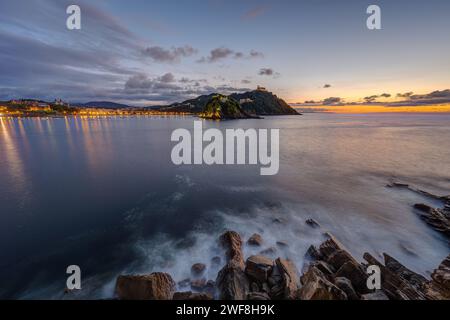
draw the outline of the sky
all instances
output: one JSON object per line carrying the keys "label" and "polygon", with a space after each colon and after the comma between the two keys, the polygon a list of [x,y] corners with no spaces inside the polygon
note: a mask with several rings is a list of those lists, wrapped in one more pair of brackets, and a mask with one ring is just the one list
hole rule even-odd
{"label": "sky", "polygon": [[[211,0],[158,1],[146,0],[93,0],[89,1],[65,0],[1,0],[0,5],[0,100],[31,98],[46,100],[61,98],[72,103],[105,100],[139,106],[166,104],[213,92],[228,93],[252,90],[260,84],[290,103],[304,108],[339,107],[346,105],[375,108],[379,105],[401,108],[427,108],[450,103],[450,0],[417,1],[413,0],[379,1],[353,0],[343,1],[321,0],[297,1]],[[81,7],[81,30],[67,30],[66,25],[66,7],[75,3]],[[381,9],[382,30],[370,30],[366,27],[367,7],[376,3]]]}

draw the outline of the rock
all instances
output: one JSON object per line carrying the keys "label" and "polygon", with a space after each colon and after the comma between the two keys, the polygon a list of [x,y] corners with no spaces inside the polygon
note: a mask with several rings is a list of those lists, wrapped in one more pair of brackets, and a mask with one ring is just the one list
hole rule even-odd
{"label": "rock", "polygon": [[347,295],[348,300],[359,300],[359,297],[352,285],[351,281],[349,279],[342,277],[336,277],[334,280],[334,284],[340,289]]}
{"label": "rock", "polygon": [[226,231],[220,238],[220,242],[226,250],[227,263],[219,272],[216,282],[220,299],[225,300],[244,300],[247,296],[249,289],[249,283],[244,271],[245,264],[244,263],[242,249],[242,241],[240,235],[233,231]]}
{"label": "rock", "polygon": [[321,226],[313,219],[311,218],[306,220],[306,224],[313,228],[318,228]]}
{"label": "rock", "polygon": [[410,270],[404,266],[399,262],[395,259],[387,254],[384,253],[385,266],[391,271],[401,277],[415,287],[416,289],[421,290],[424,284],[427,280],[425,277]]}
{"label": "rock", "polygon": [[283,224],[284,222],[284,220],[280,218],[276,218],[272,219],[272,222],[276,224]]}
{"label": "rock", "polygon": [[303,285],[298,291],[297,295],[299,299],[304,300],[347,300],[347,296],[344,291],[340,289],[335,285],[326,279],[325,275],[318,269],[314,266],[310,266],[305,274],[303,274],[300,278]]}
{"label": "rock", "polygon": [[335,273],[335,269],[332,266],[325,262],[321,260],[317,261],[316,261],[311,264],[312,265],[319,269],[319,270],[327,276],[331,276],[332,275]]}
{"label": "rock", "polygon": [[368,293],[363,295],[361,295],[361,300],[389,300],[389,299],[385,293],[381,290],[376,290],[376,291],[372,293]]}
{"label": "rock", "polygon": [[192,281],[188,278],[178,282],[177,284],[179,288],[184,288],[189,286],[191,282]]}
{"label": "rock", "polygon": [[220,238],[220,242],[222,246],[226,249],[226,253],[227,263],[231,263],[233,265],[242,269],[245,267],[242,250],[242,241],[240,236],[237,232],[231,231],[226,231]]}
{"label": "rock", "polygon": [[349,262],[355,265],[358,265],[358,263],[347,251],[343,250],[337,250],[329,256],[326,260],[326,262],[327,262],[337,270],[342,267],[345,263]]}
{"label": "rock", "polygon": [[197,276],[199,276],[203,274],[206,269],[206,265],[202,263],[197,263],[193,265],[192,264],[191,271],[192,275]]}
{"label": "rock", "polygon": [[291,300],[296,298],[299,282],[299,278],[297,269],[293,262],[289,260],[279,258],[275,260],[275,264],[279,273],[281,277],[281,289],[278,296],[284,299]]}
{"label": "rock", "polygon": [[426,295],[428,299],[433,300],[450,300],[450,255],[446,257],[446,258],[432,274],[432,280],[424,285],[424,290]]}
{"label": "rock", "polygon": [[178,292],[174,293],[173,298],[173,300],[213,300],[213,296],[209,294],[205,293],[194,293],[190,291],[186,292]]}
{"label": "rock", "polygon": [[118,298],[122,300],[170,300],[174,292],[176,284],[175,283],[170,275],[166,273],[153,273],[149,275],[122,275],[117,278],[115,291]]}
{"label": "rock", "polygon": [[376,265],[380,268],[381,274],[381,288],[388,297],[389,299],[398,300],[422,300],[427,299],[423,290],[418,288],[402,277],[400,273],[396,273],[392,271],[381,263],[376,259],[368,253],[364,253],[364,259],[371,265]]}
{"label": "rock", "polygon": [[190,285],[193,290],[199,291],[203,291],[205,289],[207,282],[208,281],[204,278],[200,279],[191,280]]}
{"label": "rock", "polygon": [[219,273],[216,282],[219,294],[219,298],[223,300],[244,300],[247,296],[249,289],[249,283],[244,271],[240,268],[228,263]]}
{"label": "rock", "polygon": [[263,242],[261,235],[255,233],[248,239],[247,244],[253,246],[261,246]]}
{"label": "rock", "polygon": [[353,261],[349,260],[341,266],[335,274],[335,277],[342,277],[346,278],[350,280],[353,287],[359,294],[369,293],[370,291],[367,286],[367,280],[368,276],[364,270],[361,265]]}
{"label": "rock", "polygon": [[420,217],[429,225],[436,230],[444,234],[445,236],[450,237],[450,212],[447,208],[441,209],[436,209],[429,206],[425,204],[414,204],[414,208],[420,211],[421,213]]}
{"label": "rock", "polygon": [[263,283],[263,282],[267,281],[268,277],[272,270],[273,264],[272,260],[263,256],[255,255],[248,258],[246,262],[246,267],[245,271],[248,276],[253,279],[259,283]]}
{"label": "rock", "polygon": [[259,301],[270,300],[270,298],[268,294],[263,292],[252,292],[248,294],[247,298],[248,300]]}
{"label": "rock", "polygon": [[276,244],[278,247],[283,248],[287,248],[289,246],[286,242],[282,241],[277,241]]}
{"label": "rock", "polygon": [[272,256],[276,254],[277,250],[276,248],[272,247],[265,249],[260,252],[260,255],[268,256]]}
{"label": "rock", "polygon": [[313,245],[311,245],[308,249],[305,256],[310,259],[315,260],[322,260],[323,258],[323,257],[318,249]]}

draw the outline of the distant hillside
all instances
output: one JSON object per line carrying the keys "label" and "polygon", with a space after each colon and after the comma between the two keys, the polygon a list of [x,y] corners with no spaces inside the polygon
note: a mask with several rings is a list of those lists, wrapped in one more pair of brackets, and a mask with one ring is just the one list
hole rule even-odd
{"label": "distant hillside", "polygon": [[230,97],[223,95],[218,94],[209,98],[202,112],[198,113],[200,117],[208,119],[216,119],[220,120],[227,119],[233,119],[252,118],[244,111],[243,111],[240,105],[237,101]]}
{"label": "distant hillside", "polygon": [[[237,101],[246,113],[256,115],[289,115],[298,114],[298,112],[288,105],[286,102],[269,92],[261,90],[256,90],[251,92],[231,94],[229,97]],[[216,93],[205,95],[179,103],[175,103],[169,106],[162,107],[158,108],[162,111],[171,111],[184,112],[199,113],[203,111],[206,105]]]}
{"label": "distant hillside", "polygon": [[251,114],[262,115],[291,115],[298,114],[298,112],[286,103],[286,102],[270,92],[265,91],[261,90],[257,90],[249,92],[239,94],[239,93],[232,94],[229,96],[240,102],[243,110]]}
{"label": "distant hillside", "polygon": [[118,109],[131,108],[131,106],[123,104],[116,103],[108,101],[91,101],[93,102],[89,102],[81,104],[77,104],[77,106],[84,107],[95,108],[114,109]]}

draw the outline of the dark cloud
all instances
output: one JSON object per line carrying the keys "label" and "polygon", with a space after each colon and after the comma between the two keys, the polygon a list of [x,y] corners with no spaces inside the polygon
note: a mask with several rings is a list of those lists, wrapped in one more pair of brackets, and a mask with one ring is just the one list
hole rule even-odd
{"label": "dark cloud", "polygon": [[198,62],[203,63],[207,62],[210,63],[221,61],[228,58],[241,59],[248,59],[259,58],[264,57],[263,53],[259,52],[255,50],[251,50],[248,55],[241,52],[238,52],[226,47],[221,47],[211,50],[209,55],[198,60]]}
{"label": "dark cloud", "polygon": [[260,75],[264,75],[271,76],[275,74],[274,70],[270,68],[264,68],[260,69],[260,70],[258,74]]}
{"label": "dark cloud", "polygon": [[329,88],[332,86],[330,84],[326,84],[322,87],[325,88]]}
{"label": "dark cloud", "polygon": [[402,98],[408,98],[413,95],[413,92],[408,92],[404,93],[397,93],[397,95],[395,96]]}
{"label": "dark cloud", "polygon": [[372,96],[368,96],[364,97],[365,102],[367,103],[371,103],[376,101],[376,99],[380,96],[376,95],[370,95]]}
{"label": "dark cloud", "polygon": [[335,105],[341,103],[342,99],[339,97],[331,97],[324,99],[322,102],[323,105]]}
{"label": "dark cloud", "polygon": [[241,83],[245,84],[249,84],[252,82],[250,80],[244,79],[240,81],[242,82]]}
{"label": "dark cloud", "polygon": [[380,97],[387,98],[391,97],[391,94],[387,93],[382,93],[380,96]]}
{"label": "dark cloud", "polygon": [[181,58],[191,56],[197,53],[197,49],[187,45],[182,47],[173,47],[169,49],[164,48],[159,46],[148,47],[143,50],[143,54],[151,58],[157,62],[169,62],[171,63],[180,61]]}
{"label": "dark cloud", "polygon": [[443,104],[450,103],[450,89],[443,90],[436,90],[431,92],[427,94],[411,94],[409,91],[405,97],[407,98],[406,100],[394,102],[389,104],[389,106],[421,106],[428,105]]}

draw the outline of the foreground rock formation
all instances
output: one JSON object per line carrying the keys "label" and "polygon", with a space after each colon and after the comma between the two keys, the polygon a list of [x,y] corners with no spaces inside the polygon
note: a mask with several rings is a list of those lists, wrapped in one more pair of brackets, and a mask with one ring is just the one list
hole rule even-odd
{"label": "foreground rock formation", "polygon": [[[177,284],[179,289],[190,286],[190,291],[175,292],[176,285],[171,276],[165,273],[155,273],[139,276],[119,276],[116,285],[116,296],[120,299],[145,300],[209,300],[213,298],[227,300],[388,300],[435,300],[450,299],[450,254],[433,272],[430,280],[410,270],[388,254],[384,254],[384,264],[368,253],[364,254],[365,263],[359,263],[339,241],[330,234],[325,235],[329,238],[318,247],[311,246],[307,253],[308,264],[304,266],[302,276],[292,261],[279,258],[273,260],[262,255],[253,255],[244,260],[241,237],[237,232],[227,231],[220,237],[219,241],[225,252],[226,260],[215,281],[202,278],[193,280],[187,279]],[[367,285],[369,265],[378,267],[381,272],[381,289],[372,291]],[[199,276],[206,267],[202,264],[194,264],[191,269],[193,276]],[[259,245],[264,241],[260,235],[253,235],[250,241],[254,245]],[[214,257],[211,262],[220,263],[220,258]]]}

